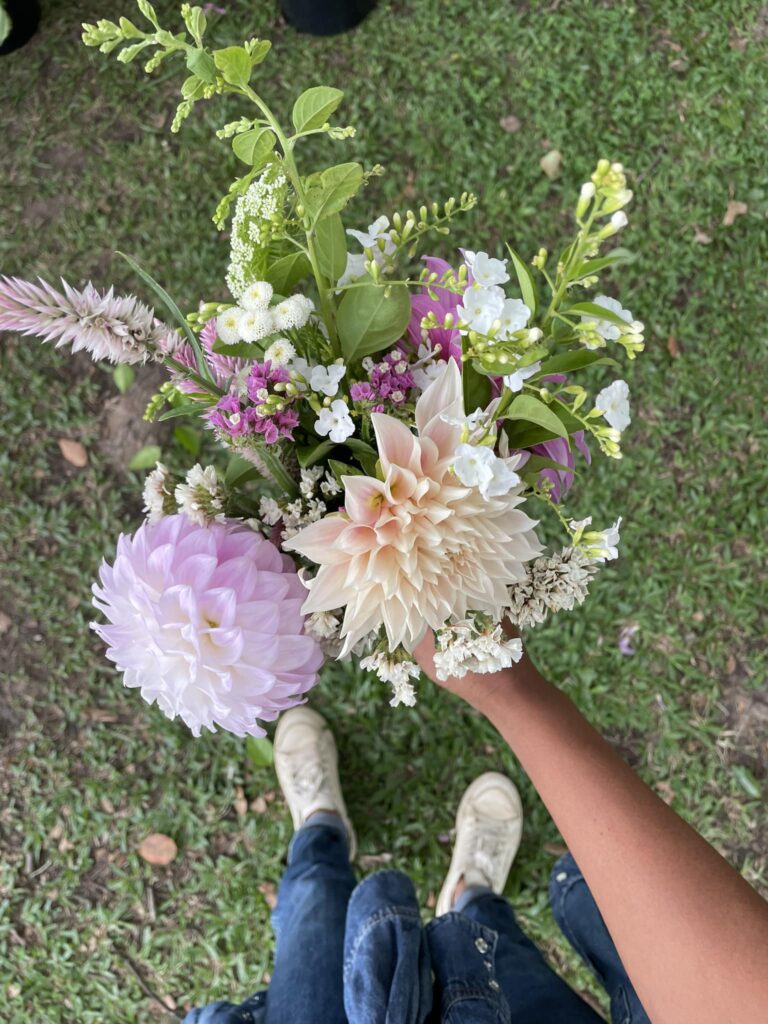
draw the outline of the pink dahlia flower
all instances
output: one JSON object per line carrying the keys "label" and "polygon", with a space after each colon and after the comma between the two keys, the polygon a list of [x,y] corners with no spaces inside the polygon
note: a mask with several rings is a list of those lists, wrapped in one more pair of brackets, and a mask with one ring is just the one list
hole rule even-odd
{"label": "pink dahlia flower", "polygon": [[477,487],[462,486],[452,469],[464,413],[460,370],[454,360],[448,360],[441,374],[418,400],[415,414],[418,437],[403,422],[384,414],[372,414],[383,478],[344,476],[344,513],[331,515],[307,527],[285,544],[320,565],[303,609],[306,614],[346,607],[341,635],[345,638],[344,653],[369,632],[384,623],[391,651],[401,644],[411,651],[427,627],[437,629],[450,619],[464,619],[469,610],[487,611],[499,618],[508,601],[507,586],[527,578],[524,563],[538,556],[541,548],[533,530],[536,524],[520,509],[522,482],[503,496],[484,498]]}
{"label": "pink dahlia flower", "polygon": [[257,719],[273,721],[280,712],[301,702],[302,695],[316,684],[323,657],[319,644],[305,633],[301,606],[306,593],[291,562],[273,544],[234,520],[201,528],[182,515],[173,515],[119,538],[114,564],[102,563],[99,584],[93,584],[94,604],[110,622],[92,626],[108,646],[107,655],[124,674],[125,686],[139,688],[147,703],[156,703],[171,720],[179,715],[197,737],[203,727],[215,732],[216,725],[239,736],[265,734]]}

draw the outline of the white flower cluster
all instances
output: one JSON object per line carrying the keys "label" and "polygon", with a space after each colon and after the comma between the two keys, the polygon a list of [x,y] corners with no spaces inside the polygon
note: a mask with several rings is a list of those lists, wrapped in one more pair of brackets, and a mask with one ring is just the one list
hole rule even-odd
{"label": "white flower cluster", "polygon": [[223,510],[223,496],[219,486],[215,468],[211,465],[204,468],[199,464],[195,464],[188,472],[184,483],[177,484],[174,495],[179,511],[195,524],[202,526],[214,521],[223,521],[225,517]]}
{"label": "white flower cluster", "polygon": [[346,365],[340,361],[327,366],[316,364],[311,364],[305,359],[301,357],[294,357],[290,362],[289,369],[292,375],[292,380],[298,390],[304,393],[307,389],[331,398],[337,394],[340,383],[346,372]]}
{"label": "white flower cluster", "polygon": [[488,616],[474,615],[464,620],[438,630],[436,634],[436,648],[433,660],[437,676],[442,682],[451,677],[462,678],[469,672],[488,673],[504,669],[519,661],[524,653],[520,638],[508,637],[499,622],[494,623]]}
{"label": "white flower cluster", "polygon": [[620,541],[620,528],[623,517],[619,517],[611,527],[603,531],[593,531],[585,532],[587,526],[591,525],[592,517],[588,517],[580,521],[572,521],[568,524],[573,532],[573,543],[580,548],[591,561],[598,562],[614,560],[618,558],[618,545]]}
{"label": "white flower cluster", "polygon": [[593,350],[604,347],[608,341],[617,342],[624,347],[630,359],[634,358],[636,354],[644,349],[644,323],[634,319],[630,310],[623,308],[618,300],[602,294],[593,298],[592,303],[605,309],[625,323],[620,325],[610,320],[598,319],[586,314],[582,315],[578,333],[580,343],[588,349]]}
{"label": "white flower cluster", "polygon": [[459,480],[467,487],[477,487],[484,499],[505,495],[514,487],[522,482],[515,470],[522,456],[518,455],[507,458],[500,458],[496,456],[491,446],[462,443],[456,449],[452,468]]}
{"label": "white flower cluster", "polygon": [[[369,225],[366,233],[348,228],[346,233],[357,240],[363,248],[372,251],[375,262],[382,266],[385,255],[392,255],[396,248],[389,231],[390,223],[387,216],[382,215]],[[365,263],[367,258],[364,252],[359,254],[348,253],[346,266],[344,272],[337,282],[338,288],[348,284],[365,275]]]}
{"label": "white flower cluster", "polygon": [[493,334],[494,340],[504,341],[509,339],[517,332],[525,328],[532,312],[522,300],[515,298],[507,298],[501,285],[510,280],[506,267],[507,261],[495,259],[483,252],[464,251],[465,261],[474,282],[464,292],[462,303],[456,311],[461,323],[460,329],[463,334],[471,330],[484,335]]}
{"label": "white flower cluster", "polygon": [[379,679],[392,685],[393,689],[393,695],[390,701],[390,706],[396,707],[402,704],[411,707],[416,704],[416,695],[414,687],[408,680],[412,678],[419,679],[420,669],[414,662],[393,657],[386,652],[380,651],[361,659],[360,666],[365,670],[375,672]]}
{"label": "white flower cluster", "polygon": [[629,387],[625,380],[616,380],[597,394],[595,401],[595,408],[600,410],[610,426],[621,432],[627,428],[631,421],[629,402]]}
{"label": "white flower cluster", "polygon": [[202,526],[214,521],[224,521],[224,496],[219,486],[215,468],[211,466],[203,467],[198,463],[188,471],[185,482],[176,484],[164,464],[158,462],[146,478],[143,491],[144,513],[149,524],[156,524],[165,516],[181,512],[193,523]]}
{"label": "white flower cluster", "polygon": [[268,526],[273,526],[282,520],[281,538],[285,541],[290,539],[304,527],[321,519],[327,513],[327,506],[323,498],[331,498],[341,493],[341,488],[333,475],[321,466],[301,469],[299,489],[301,497],[281,505],[272,497],[261,498],[259,513],[261,520]]}
{"label": "white flower cluster", "polygon": [[[272,285],[265,281],[254,281],[236,295],[239,304],[228,309],[217,318],[217,335],[224,344],[234,344],[241,341],[254,343],[278,332],[301,328],[306,324],[314,308],[312,300],[301,294],[295,294],[270,307],[273,291]],[[295,350],[291,342],[283,338],[277,338],[270,348],[282,364],[287,363],[295,356]]]}
{"label": "white flower cluster", "polygon": [[510,606],[508,612],[509,619],[521,627],[534,626],[544,621],[550,612],[571,609],[585,600],[588,592],[588,585],[598,570],[593,560],[587,552],[578,547],[568,546],[559,553],[542,556],[527,567],[527,579],[509,588]]}
{"label": "white flower cluster", "polygon": [[282,215],[288,181],[282,171],[273,165],[265,170],[238,199],[232,223],[229,266],[226,280],[231,293],[238,298],[243,293],[253,275],[252,267],[254,250],[263,249],[269,244],[274,226],[279,223]]}

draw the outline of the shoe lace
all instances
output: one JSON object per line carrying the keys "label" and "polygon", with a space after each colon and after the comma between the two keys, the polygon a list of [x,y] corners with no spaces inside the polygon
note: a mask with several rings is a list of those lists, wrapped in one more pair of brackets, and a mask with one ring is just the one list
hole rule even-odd
{"label": "shoe lace", "polygon": [[310,801],[320,793],[327,779],[327,770],[321,758],[306,759],[306,756],[297,755],[292,758],[289,768],[291,785],[298,797],[305,801]]}
{"label": "shoe lace", "polygon": [[504,837],[497,823],[489,823],[476,821],[469,836],[469,847],[474,867],[484,875],[490,884],[494,876],[494,870],[501,852]]}

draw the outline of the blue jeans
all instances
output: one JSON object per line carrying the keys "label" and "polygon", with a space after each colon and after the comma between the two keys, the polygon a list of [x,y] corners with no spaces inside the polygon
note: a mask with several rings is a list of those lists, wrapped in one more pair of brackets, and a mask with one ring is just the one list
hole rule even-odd
{"label": "blue jeans", "polygon": [[[543,957],[519,927],[509,902],[482,887],[464,891],[454,910],[423,927],[412,881],[399,871],[381,871],[357,885],[349,862],[343,825],[335,815],[318,814],[294,836],[272,919],[276,937],[275,965],[269,988],[238,1004],[220,1001],[189,1012],[183,1024],[482,1024],[596,1024],[602,1020],[546,963]],[[554,866],[550,890],[554,914],[566,937],[604,984],[610,996],[614,1024],[650,1024],[632,988],[592,897],[573,859],[568,854]]]}

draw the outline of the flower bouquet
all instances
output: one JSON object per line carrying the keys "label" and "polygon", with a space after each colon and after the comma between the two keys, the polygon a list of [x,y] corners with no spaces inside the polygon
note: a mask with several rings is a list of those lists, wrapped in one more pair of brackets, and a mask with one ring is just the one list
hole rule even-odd
{"label": "flower bouquet", "polygon": [[[324,657],[355,657],[393,687],[391,704],[414,704],[418,670],[410,654],[427,628],[436,631],[436,671],[442,676],[497,670],[521,658],[522,642],[501,628],[506,618],[524,629],[582,601],[600,562],[616,557],[620,522],[602,531],[570,518],[563,505],[579,460],[590,463],[590,447],[620,459],[620,435],[629,422],[627,383],[617,378],[590,400],[577,375],[591,366],[614,368],[619,348],[631,359],[643,348],[642,325],[612,297],[586,297],[603,272],[629,258],[626,250],[600,251],[627,222],[624,209],[631,199],[621,164],[601,160],[575,203],[576,235],[558,257],[541,248],[529,263],[509,247],[504,259],[462,248],[448,261],[428,254],[428,238],[447,235],[454,220],[477,203],[470,194],[379,217],[363,231],[344,227],[346,205],[381,168],[343,161],[309,173],[298,161],[304,140],[321,134],[333,147],[355,133],[334,119],[344,97],[338,89],[317,85],[298,96],[286,129],[251,83],[271,46],[262,39],[214,50],[205,46],[206,18],[202,8],[182,5],[183,32],[163,29],[149,0],[137,0],[147,28],[123,18],[84,26],[84,42],[126,63],[147,54],[146,72],[180,56],[187,69],[172,130],[176,131],[198,102],[229,93],[248,101],[250,109],[217,132],[244,166],[213,215],[222,230],[230,218],[228,270],[209,301],[185,316],[161,286],[129,257],[125,257],[164,309],[165,322],[136,298],[3,277],[0,289],[0,329],[22,331],[120,365],[161,361],[169,377],[147,409],[148,418],[194,417],[206,426],[220,454],[176,478],[159,462],[144,485],[146,521],[132,536],[120,536],[113,564],[103,563],[94,602],[108,621],[94,626],[130,687],[199,734],[202,727],[254,736],[316,683]],[[530,513],[535,502],[565,531],[565,547],[545,554]]]}

